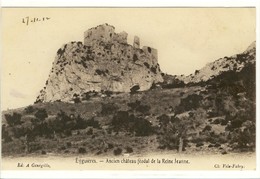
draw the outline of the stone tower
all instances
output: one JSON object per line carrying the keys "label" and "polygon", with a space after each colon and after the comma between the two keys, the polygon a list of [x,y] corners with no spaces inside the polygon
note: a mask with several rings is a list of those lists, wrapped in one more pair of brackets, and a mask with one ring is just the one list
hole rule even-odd
{"label": "stone tower", "polygon": [[140,48],[140,40],[138,36],[134,36],[134,40],[133,45],[134,48]]}

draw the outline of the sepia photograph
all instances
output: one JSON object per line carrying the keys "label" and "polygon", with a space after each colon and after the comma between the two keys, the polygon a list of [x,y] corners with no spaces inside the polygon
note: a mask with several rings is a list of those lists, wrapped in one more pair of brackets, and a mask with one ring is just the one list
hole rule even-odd
{"label": "sepia photograph", "polygon": [[244,7],[222,8],[218,7],[198,8],[38,8],[10,8],[2,8],[2,22],[1,99],[1,170],[173,170],[256,171],[256,7]]}

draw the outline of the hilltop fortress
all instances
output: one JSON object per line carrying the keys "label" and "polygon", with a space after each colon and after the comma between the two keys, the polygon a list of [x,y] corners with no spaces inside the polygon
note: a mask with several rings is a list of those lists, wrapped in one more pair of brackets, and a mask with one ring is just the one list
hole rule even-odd
{"label": "hilltop fortress", "polygon": [[157,58],[157,50],[153,48],[145,46],[140,49],[140,38],[135,35],[133,45],[127,44],[127,38],[128,34],[125,32],[115,33],[115,28],[112,26],[107,24],[103,24],[88,30],[84,32],[84,43],[80,42],[71,42],[64,45],[58,50],[48,79],[46,82],[45,86],[37,98],[36,102],[63,101],[72,101],[75,96],[83,98],[84,94],[90,91],[101,92],[107,91],[118,92],[130,92],[130,89],[134,86],[138,86],[141,91],[149,89],[153,83],[163,82]]}

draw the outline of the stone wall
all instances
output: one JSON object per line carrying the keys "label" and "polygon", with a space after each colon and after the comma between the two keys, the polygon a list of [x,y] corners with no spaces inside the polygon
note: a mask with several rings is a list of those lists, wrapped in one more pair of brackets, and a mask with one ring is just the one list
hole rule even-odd
{"label": "stone wall", "polygon": [[113,40],[118,42],[119,43],[127,44],[127,38],[128,34],[127,33],[123,31],[124,32],[117,33],[119,34],[114,34],[113,39]]}
{"label": "stone wall", "polygon": [[100,25],[96,27],[90,29],[85,32],[84,33],[84,45],[88,46],[92,46],[91,45],[96,42],[94,41],[99,41],[108,42],[112,40],[110,39],[113,39],[115,29],[114,27],[107,24],[103,24],[105,25]]}
{"label": "stone wall", "polygon": [[94,45],[92,44],[97,42],[95,41],[101,41],[106,43],[114,41],[116,41],[119,43],[127,43],[127,38],[128,34],[125,32],[115,33],[115,29],[113,26],[106,24],[102,24],[104,25],[100,25],[94,28],[92,28],[84,32],[84,45],[89,46]]}

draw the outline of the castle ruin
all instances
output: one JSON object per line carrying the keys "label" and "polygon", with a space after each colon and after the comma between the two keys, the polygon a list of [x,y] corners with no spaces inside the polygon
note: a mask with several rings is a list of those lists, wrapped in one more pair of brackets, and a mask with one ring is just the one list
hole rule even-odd
{"label": "castle ruin", "polygon": [[140,91],[148,90],[155,83],[162,82],[161,71],[157,59],[157,50],[147,46],[140,47],[140,41],[139,37],[135,36],[132,45],[128,44],[127,41],[128,34],[124,31],[119,33],[115,33],[115,27],[107,24],[103,24],[90,29],[84,32],[84,42],[71,42],[64,45],[58,50],[51,72],[44,88],[40,93],[36,101],[51,101],[60,100],[70,102],[76,95],[84,100],[84,94],[90,91],[103,92],[101,91],[124,92],[130,92],[133,86],[139,86]]}

